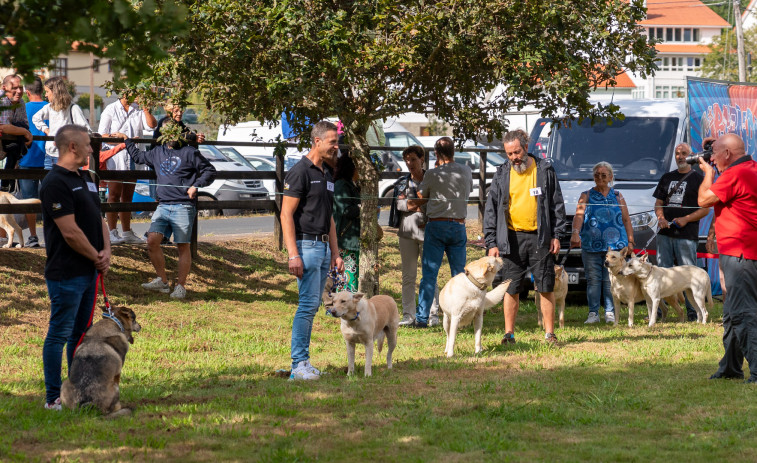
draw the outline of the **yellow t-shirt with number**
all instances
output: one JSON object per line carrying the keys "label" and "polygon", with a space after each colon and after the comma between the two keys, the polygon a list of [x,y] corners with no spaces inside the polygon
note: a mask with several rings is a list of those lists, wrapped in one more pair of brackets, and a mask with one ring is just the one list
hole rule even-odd
{"label": "yellow t-shirt with number", "polygon": [[510,202],[510,210],[508,228],[515,231],[525,231],[529,232],[537,230],[537,197],[531,195],[530,190],[536,187],[537,183],[537,177],[536,162],[531,162],[531,166],[522,174],[518,173],[515,169],[511,167],[510,174],[509,196]]}

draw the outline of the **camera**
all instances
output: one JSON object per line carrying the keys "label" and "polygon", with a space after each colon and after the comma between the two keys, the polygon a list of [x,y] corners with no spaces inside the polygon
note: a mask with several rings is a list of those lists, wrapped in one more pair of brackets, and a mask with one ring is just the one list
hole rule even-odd
{"label": "camera", "polygon": [[703,144],[703,152],[693,154],[686,157],[685,162],[691,165],[699,164],[699,158],[703,158],[706,162],[710,162],[712,155],[712,147],[713,141],[709,140]]}

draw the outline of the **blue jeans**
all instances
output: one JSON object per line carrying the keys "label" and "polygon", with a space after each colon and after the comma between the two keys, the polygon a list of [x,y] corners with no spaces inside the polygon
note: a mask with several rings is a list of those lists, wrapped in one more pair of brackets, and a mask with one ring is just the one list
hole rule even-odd
{"label": "blue jeans", "polygon": [[614,307],[608,270],[604,265],[607,252],[589,252],[582,249],[582,258],[584,266],[587,283],[587,297],[590,313],[598,313],[601,303],[604,307],[606,312],[614,312]]}
{"label": "blue jeans", "polygon": [[70,369],[75,348],[79,340],[88,327],[91,317],[95,295],[97,273],[91,275],[76,277],[65,280],[47,280],[48,291],[51,302],[51,312],[48,330],[43,347],[43,367],[46,391],[46,403],[52,403],[60,396],[62,359],[63,346],[66,345],[67,360]]}
{"label": "blue jeans", "polygon": [[466,262],[466,248],[467,238],[465,224],[450,221],[429,221],[425,228],[425,233],[422,258],[422,276],[419,288],[419,299],[416,316],[416,321],[422,324],[427,322],[437,286],[437,278],[444,254],[446,253],[453,277],[459,273],[463,273]]}
{"label": "blue jeans", "polygon": [[[657,265],[660,267],[669,268],[675,265],[692,265],[697,266],[697,241],[679,238],[673,238],[658,234],[656,238],[657,256]],[[696,312],[686,297],[686,302],[687,312],[696,317]]]}
{"label": "blue jeans", "polygon": [[[21,192],[23,199],[29,199],[34,198],[39,199],[40,195],[39,194],[40,179],[19,179],[18,181]],[[32,169],[27,167],[18,167],[21,169]]]}
{"label": "blue jeans", "polygon": [[318,241],[298,240],[296,244],[298,252],[301,257],[303,265],[303,277],[298,279],[299,301],[297,310],[294,317],[292,328],[291,348],[292,368],[296,368],[297,364],[310,358],[309,351],[313,321],[320,305],[323,292],[328,274],[331,257],[330,244]]}

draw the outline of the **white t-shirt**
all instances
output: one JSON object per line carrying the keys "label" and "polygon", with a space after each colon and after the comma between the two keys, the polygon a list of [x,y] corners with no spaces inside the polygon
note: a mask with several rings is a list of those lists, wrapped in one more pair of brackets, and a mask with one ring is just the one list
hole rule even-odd
{"label": "white t-shirt", "polygon": [[[81,109],[78,105],[72,103],[70,107],[61,111],[53,110],[50,104],[43,106],[33,117],[32,122],[38,130],[43,131],[49,129],[48,136],[55,136],[60,128],[66,125],[73,124],[84,127],[91,132],[90,126]],[[59,156],[58,149],[53,141],[46,141],[45,146],[46,154],[54,158]],[[49,127],[44,121],[49,120]]]}
{"label": "white t-shirt", "polygon": [[[128,109],[127,113],[119,99],[106,107],[102,112],[98,132],[104,135],[119,132],[124,134],[130,138],[134,137],[138,138],[143,136],[143,132],[146,128],[150,128],[145,114],[136,103],[132,103]],[[107,160],[106,163],[108,170],[129,170],[129,159],[127,151],[123,150]],[[114,147],[104,143],[101,150],[107,150]]]}

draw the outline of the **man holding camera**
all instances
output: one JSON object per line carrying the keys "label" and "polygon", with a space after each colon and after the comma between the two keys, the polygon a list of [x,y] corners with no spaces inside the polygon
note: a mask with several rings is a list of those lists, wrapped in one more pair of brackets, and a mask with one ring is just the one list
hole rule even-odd
{"label": "man holding camera", "polygon": [[[660,230],[657,236],[657,264],[661,267],[669,268],[675,265],[696,265],[699,224],[699,220],[708,214],[710,208],[699,208],[697,198],[699,187],[703,179],[702,175],[692,169],[691,165],[687,162],[687,158],[691,153],[691,147],[686,143],[681,143],[674,150],[677,169],[667,173],[662,176],[653,195],[656,199],[655,210]],[[696,313],[688,300],[686,301],[688,321],[694,321],[698,318]]]}
{"label": "man holding camera", "polygon": [[[709,378],[744,379],[742,367],[744,357],[749,362],[750,376],[747,382],[757,382],[757,284],[757,185],[757,163],[745,154],[745,144],[737,134],[725,134],[713,143],[711,159],[707,160],[705,156],[699,158],[699,165],[705,175],[699,189],[698,198],[699,207],[714,206],[716,234],[720,256],[719,263],[724,275],[729,294],[723,306],[723,341],[725,353],[719,364],[719,370]],[[721,174],[713,184],[715,171],[710,162],[714,164]],[[712,139],[704,139],[705,144]]]}

